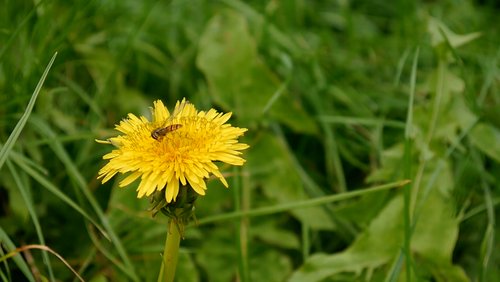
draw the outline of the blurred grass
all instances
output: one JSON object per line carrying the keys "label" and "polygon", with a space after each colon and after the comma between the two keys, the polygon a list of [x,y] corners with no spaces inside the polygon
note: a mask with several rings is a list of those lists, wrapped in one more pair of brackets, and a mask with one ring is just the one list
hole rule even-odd
{"label": "blurred grass", "polygon": [[[0,131],[2,151],[0,170],[0,255],[27,244],[44,244],[59,253],[88,281],[155,281],[166,231],[164,218],[150,218],[147,199],[137,200],[134,187],[118,189],[116,183],[102,185],[94,178],[103,163],[101,157],[110,149],[93,141],[114,135],[113,126],[128,113],[147,115],[153,99],[161,99],[170,107],[184,96],[201,109],[216,108],[234,113],[232,124],[249,129],[244,141],[252,146],[245,154],[249,162],[240,170],[221,169],[234,180],[230,188],[234,194],[211,181],[207,195],[198,201],[197,216],[201,225],[188,228],[180,256],[178,281],[500,281],[498,218],[500,162],[499,26],[494,24],[500,8],[495,1],[342,1],[238,1],[234,0],[112,1],[5,1],[0,2]],[[67,281],[75,278],[60,261],[40,251],[18,256],[0,266],[1,281],[35,280],[30,271],[35,268],[45,278]],[[356,188],[390,183],[407,178],[413,181],[405,191],[364,192]],[[24,109],[34,99],[33,88],[45,79],[32,114]],[[332,203],[328,199],[353,191],[361,196]],[[59,54],[46,78],[43,72],[54,52]],[[317,198],[318,204],[300,209],[300,204]],[[234,224],[220,219],[237,215],[242,217]],[[271,211],[257,218],[251,211]],[[22,132],[15,126],[24,114]]]}

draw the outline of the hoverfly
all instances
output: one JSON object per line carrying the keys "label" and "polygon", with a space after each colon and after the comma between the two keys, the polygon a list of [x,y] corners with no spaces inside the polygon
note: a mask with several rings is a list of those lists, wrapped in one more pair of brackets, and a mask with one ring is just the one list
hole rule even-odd
{"label": "hoverfly", "polygon": [[176,130],[183,126],[181,125],[183,124],[173,124],[165,127],[161,127],[156,129],[151,132],[151,137],[156,140],[158,140],[162,137],[163,137],[168,133]]}
{"label": "hoverfly", "polygon": [[[151,132],[151,137],[154,139],[159,141],[163,137],[168,133],[176,130],[182,127],[182,124],[171,124],[167,126],[162,126],[155,129]],[[190,103],[187,100],[186,102],[181,104],[181,106],[175,108],[174,112],[172,113],[164,124],[167,124],[171,121],[180,113],[181,113],[185,106],[186,105]]]}

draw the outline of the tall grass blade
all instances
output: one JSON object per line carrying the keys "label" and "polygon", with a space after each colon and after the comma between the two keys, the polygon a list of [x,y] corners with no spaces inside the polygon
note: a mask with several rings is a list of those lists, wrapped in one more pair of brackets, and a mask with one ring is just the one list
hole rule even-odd
{"label": "tall grass blade", "polygon": [[27,107],[24,112],[21,118],[17,124],[4,145],[0,151],[0,168],[2,167],[6,160],[14,145],[17,140],[29,117],[31,113],[39,93],[46,78],[51,67],[54,62],[57,55],[57,51],[52,57],[50,61],[42,75],[32,95]]}
{"label": "tall grass blade", "polygon": [[[402,269],[403,257],[406,264],[406,281],[411,281],[412,266],[411,247],[411,237],[412,233],[411,222],[411,193],[412,183],[408,183],[404,188],[403,192],[404,196],[404,213],[403,217],[404,231],[404,238],[403,247],[391,269],[386,276],[385,281],[397,281],[401,270]],[[412,171],[412,165],[413,161],[411,155],[412,148],[413,144],[412,140],[413,112],[414,100],[416,89],[416,77],[419,53],[419,48],[417,48],[413,59],[412,68],[410,79],[410,92],[404,137],[405,140],[404,145],[404,177],[407,179],[412,179],[413,172]]]}
{"label": "tall grass blade", "polygon": [[395,128],[402,129],[406,128],[405,123],[397,120],[391,120],[371,118],[347,117],[349,116],[335,116],[323,115],[318,117],[319,120],[325,123],[339,124],[350,125],[357,125],[359,124],[367,126],[377,126],[381,125],[385,127],[390,127]]}
{"label": "tall grass blade", "polygon": [[[486,180],[486,172],[484,167],[481,167],[481,173],[483,176],[481,180],[481,187],[483,191],[486,210],[487,220],[487,225],[483,237],[481,244],[480,253],[480,271],[478,281],[488,281],[492,278],[488,275],[490,266],[492,265],[492,259],[494,252],[495,247],[496,227],[496,219],[494,206],[492,193],[490,188]],[[478,152],[474,156],[477,163],[483,163]]]}
{"label": "tall grass blade", "polygon": [[407,48],[404,52],[399,61],[398,60],[397,70],[394,82],[395,87],[399,86],[401,76],[403,72],[404,66],[408,57],[410,53],[409,49]]}
{"label": "tall grass blade", "polygon": [[399,281],[399,277],[405,258],[402,254],[405,252],[402,250],[399,255],[395,257],[395,260],[392,265],[390,270],[384,280],[384,282],[395,282]]}
{"label": "tall grass blade", "polygon": [[262,114],[266,114],[273,105],[282,95],[285,91],[288,85],[288,82],[285,82],[280,85],[280,86],[273,94],[264,107],[262,111]]}
{"label": "tall grass blade", "polygon": [[11,156],[11,160],[25,172],[45,188],[50,192],[67,204],[74,209],[93,224],[104,236],[107,236],[103,228],[88,214],[82,209],[76,203],[63,193],[53,184],[46,178],[37,171],[31,167],[17,154],[13,153]]}
{"label": "tall grass blade", "polygon": [[196,224],[201,225],[226,220],[238,219],[238,218],[246,216],[252,217],[253,216],[263,216],[283,212],[295,209],[311,207],[340,201],[364,195],[389,189],[401,187],[408,184],[410,180],[403,180],[399,181],[364,189],[361,189],[345,193],[337,194],[290,203],[255,209],[243,212],[239,211],[235,212],[222,214],[201,219]]}
{"label": "tall grass blade", "polygon": [[[235,228],[239,231],[235,233],[238,254],[239,276],[239,280],[244,282],[249,281],[248,254],[248,244],[249,222],[248,217],[245,216],[240,218],[239,222],[234,223],[236,224]],[[234,197],[235,207],[236,212],[244,212],[248,211],[248,203],[245,202],[249,200],[245,198],[246,194],[242,185],[241,184],[241,173],[239,173],[238,168],[234,167],[233,170],[234,175],[232,183]]]}

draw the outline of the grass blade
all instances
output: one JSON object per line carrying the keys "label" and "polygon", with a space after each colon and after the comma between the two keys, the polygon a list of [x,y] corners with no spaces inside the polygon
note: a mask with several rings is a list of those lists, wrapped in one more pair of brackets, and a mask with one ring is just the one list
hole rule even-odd
{"label": "grass blade", "polygon": [[90,204],[97,215],[104,228],[105,232],[109,237],[128,270],[127,274],[130,274],[133,280],[138,281],[138,277],[136,277],[134,267],[130,260],[120,239],[116,234],[113,228],[109,223],[103,211],[95,198],[89,190],[86,181],[60,141],[58,141],[56,133],[42,120],[34,117],[31,121],[42,136],[53,141],[48,143],[55,154],[64,165],[67,171],[68,175],[73,181],[78,189],[85,197],[85,198]]}
{"label": "grass blade", "polygon": [[391,127],[401,129],[405,128],[405,123],[395,120],[390,120],[371,118],[347,117],[349,116],[333,116],[323,115],[318,117],[321,122],[328,123],[336,124],[353,125],[357,125],[359,124],[367,126],[377,126],[381,125],[385,127]]}
{"label": "grass blade", "polygon": [[[28,266],[25,261],[20,254],[17,254],[13,256],[13,260],[25,277],[27,279],[31,282],[35,282],[35,279]],[[16,247],[12,241],[8,236],[1,226],[0,227],[0,242],[2,246],[2,248],[4,248],[9,252],[16,249]]]}
{"label": "grass blade", "polygon": [[404,180],[364,189],[359,189],[354,191],[338,194],[337,194],[290,203],[255,209],[247,211],[240,211],[218,215],[201,219],[197,223],[197,225],[206,224],[226,220],[230,220],[248,216],[248,217],[255,216],[263,216],[283,212],[295,209],[311,207],[340,201],[367,194],[389,189],[401,187],[408,184],[410,180]]}
{"label": "grass blade", "polygon": [[34,179],[50,192],[77,211],[79,213],[93,224],[102,234],[106,236],[106,233],[102,227],[89,215],[83,210],[73,201],[63,193],[53,184],[37,171],[31,167],[26,164],[18,154],[13,153],[11,156],[12,161]]}
{"label": "grass blade", "polygon": [[[411,251],[412,220],[411,215],[411,193],[412,183],[408,183],[404,188],[404,213],[403,217],[404,229],[404,244],[390,270],[385,277],[385,281],[397,281],[402,268],[403,261],[406,261],[406,277],[407,281],[411,281],[411,268],[412,264]],[[419,52],[419,48],[417,48],[413,61],[410,82],[410,95],[408,103],[408,108],[404,136],[405,140],[404,145],[404,174],[405,178],[410,179],[412,178],[412,160],[411,156],[412,144],[413,110],[416,85],[416,77]]]}
{"label": "grass blade", "polygon": [[39,93],[46,78],[51,67],[54,62],[57,55],[57,51],[52,57],[41,77],[33,93],[26,109],[21,118],[10,135],[5,144],[2,148],[0,152],[0,168],[2,167],[6,160],[14,145],[17,140],[29,117],[31,113]]}
{"label": "grass blade", "polygon": [[[408,104],[408,108],[405,131],[404,135],[405,139],[404,146],[404,178],[412,179],[413,174],[412,169],[412,165],[413,161],[412,156],[413,138],[412,140],[413,117],[413,108],[416,89],[416,78],[419,53],[419,48],[417,48],[413,60],[410,83],[410,95]],[[411,245],[412,231],[411,222],[412,218],[411,211],[411,192],[413,185],[410,183],[405,186],[404,193],[404,239],[403,252],[405,256],[406,272],[406,281],[411,282],[413,265],[411,253]],[[395,268],[394,271],[400,271],[402,268]]]}

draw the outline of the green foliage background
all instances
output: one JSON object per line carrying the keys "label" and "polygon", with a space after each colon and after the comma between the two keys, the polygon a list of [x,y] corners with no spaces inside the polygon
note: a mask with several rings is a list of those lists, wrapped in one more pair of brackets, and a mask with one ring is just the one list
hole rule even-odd
{"label": "green foliage background", "polygon": [[[129,113],[148,116],[153,99],[162,99],[170,108],[184,96],[200,109],[216,108],[234,113],[231,124],[250,129],[242,141],[252,146],[244,155],[248,161],[240,170],[221,166],[230,181],[230,190],[211,180],[207,195],[198,200],[196,212],[199,222],[188,228],[182,244],[177,281],[409,281],[500,281],[499,230],[496,225],[500,200],[500,95],[498,2],[485,0],[433,1],[309,1],[305,0],[243,1],[232,0],[114,1],[23,1],[1,0],[0,5],[0,239],[0,277],[2,281],[35,281],[35,276],[67,282],[76,278],[57,257],[35,248],[9,259],[6,255],[18,247],[30,244],[46,245],[63,257],[87,281],[156,281],[167,227],[165,217],[150,218],[147,199],[136,200],[135,186],[118,189],[115,181],[102,185],[95,179],[105,153],[112,148],[94,142],[116,134],[112,127]],[[407,186],[324,205],[294,209],[293,203],[405,179],[413,180]],[[282,204],[292,204],[291,210],[225,220],[217,216],[237,211],[246,211],[261,207],[278,207]],[[34,90],[54,52],[59,52],[39,92]],[[37,99],[32,113],[26,106]]]}

